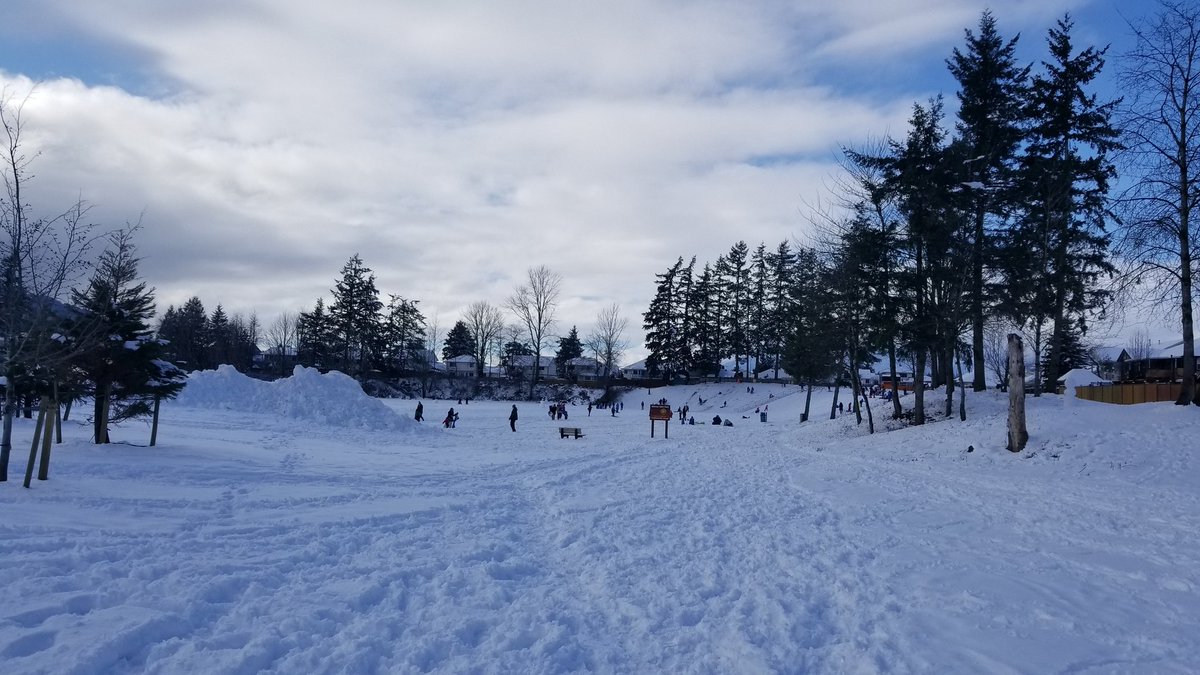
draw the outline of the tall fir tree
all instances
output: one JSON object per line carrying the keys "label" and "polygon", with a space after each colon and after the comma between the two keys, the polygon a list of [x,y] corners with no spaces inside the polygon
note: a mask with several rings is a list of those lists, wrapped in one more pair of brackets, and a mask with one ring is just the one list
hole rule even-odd
{"label": "tall fir tree", "polygon": [[378,349],[383,305],[380,299],[372,270],[365,266],[360,256],[356,253],[342,268],[340,278],[331,292],[333,297],[329,310],[335,332],[342,369],[351,374],[361,376],[367,371]]}
{"label": "tall fir tree", "polygon": [[1049,291],[1040,295],[1048,305],[1034,309],[1032,315],[1044,314],[1052,328],[1045,379],[1053,382],[1063,371],[1063,353],[1069,330],[1086,331],[1087,313],[1101,306],[1109,292],[1098,287],[1098,279],[1115,271],[1107,256],[1108,189],[1116,173],[1109,156],[1119,148],[1117,130],[1110,124],[1115,102],[1101,103],[1088,89],[1103,68],[1105,50],[1089,47],[1077,52],[1071,38],[1072,23],[1068,15],[1048,32],[1050,59],[1033,79],[1029,114],[1031,126],[1021,166],[1024,211],[1020,223],[1020,243],[1044,249],[1045,268],[1032,270],[1033,281]]}
{"label": "tall fir tree", "polygon": [[959,108],[956,129],[964,158],[961,184],[970,220],[971,264],[968,290],[972,331],[973,389],[980,392],[986,388],[983,363],[985,315],[991,305],[985,275],[993,240],[1000,244],[1012,241],[1001,231],[1012,208],[1015,195],[1011,187],[1016,169],[1017,152],[1024,136],[1023,124],[1030,66],[1017,66],[1015,54],[1019,36],[1005,41],[998,32],[995,19],[989,10],[982,13],[977,34],[967,29],[965,52],[955,48],[947,66],[959,85]]}

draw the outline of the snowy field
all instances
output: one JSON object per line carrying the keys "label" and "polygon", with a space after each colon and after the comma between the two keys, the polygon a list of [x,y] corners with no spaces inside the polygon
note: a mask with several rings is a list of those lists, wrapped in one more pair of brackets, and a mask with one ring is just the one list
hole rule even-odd
{"label": "snowy field", "polygon": [[[803,396],[799,387],[710,385],[631,391],[619,416],[575,406],[567,423],[550,421],[543,406],[522,402],[516,434],[507,427],[511,403],[425,401],[425,424],[410,421],[415,401],[374,401],[336,379],[314,375],[264,386],[224,372],[197,382],[185,400],[166,405],[156,449],[142,423],[117,429],[111,447],[91,446],[78,408],[55,451],[50,481],[20,488],[32,424],[19,420],[9,483],[0,486],[0,673],[1192,673],[1200,671],[1200,410],[1163,404],[1122,407],[1046,397],[1030,401],[1030,446],[1021,456],[1004,451],[1004,399],[992,392],[968,398],[971,419],[867,436],[849,415],[828,421],[829,392],[814,393],[814,421],[798,424]],[[691,407],[697,426],[670,424],[670,438],[652,438],[642,402],[662,397]],[[456,429],[438,425],[450,404],[462,413]],[[581,426],[586,438],[560,440],[558,425]],[[705,425],[715,412],[733,414],[733,428]],[[752,411],[769,404],[766,424]]]}

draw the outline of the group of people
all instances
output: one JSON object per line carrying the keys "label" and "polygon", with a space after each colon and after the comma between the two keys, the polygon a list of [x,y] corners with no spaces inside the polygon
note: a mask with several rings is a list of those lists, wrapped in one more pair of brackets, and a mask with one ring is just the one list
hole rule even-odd
{"label": "group of people", "polygon": [[550,419],[555,420],[564,419],[568,419],[569,416],[565,402],[557,402],[549,405],[548,412]]}

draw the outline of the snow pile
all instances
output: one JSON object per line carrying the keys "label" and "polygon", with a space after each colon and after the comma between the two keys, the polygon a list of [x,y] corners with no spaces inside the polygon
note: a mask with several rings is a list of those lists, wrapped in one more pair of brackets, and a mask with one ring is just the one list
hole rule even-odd
{"label": "snow pile", "polygon": [[309,421],[329,426],[350,427],[378,430],[401,430],[415,428],[416,422],[399,415],[380,401],[367,395],[353,378],[337,371],[322,374],[316,369],[296,366],[291,377],[269,382],[260,381],[243,375],[230,365],[221,365],[216,371],[198,371],[191,374],[177,402],[186,406],[270,414],[286,418]]}

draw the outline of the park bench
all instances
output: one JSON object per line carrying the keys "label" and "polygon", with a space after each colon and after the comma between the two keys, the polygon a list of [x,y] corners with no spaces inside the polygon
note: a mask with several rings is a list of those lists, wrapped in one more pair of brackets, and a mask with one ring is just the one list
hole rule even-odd
{"label": "park bench", "polygon": [[582,437],[586,434],[583,434],[581,428],[567,427],[559,427],[560,438],[564,439],[570,436],[577,439]]}

